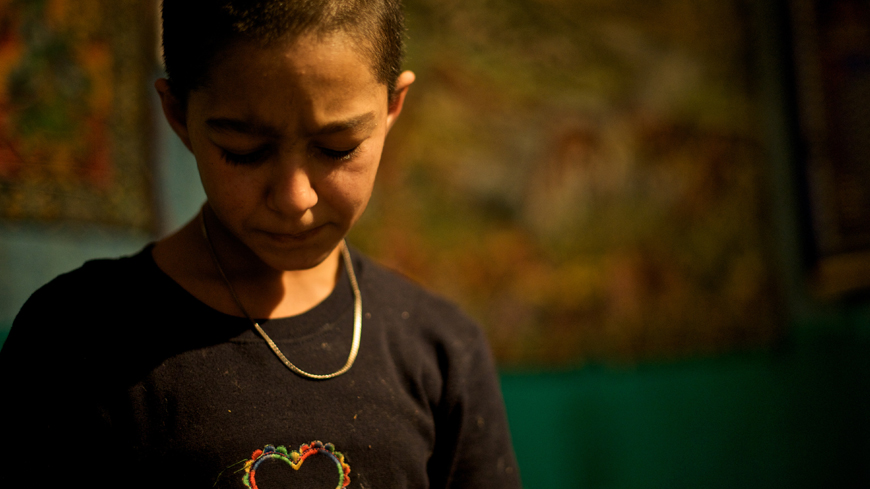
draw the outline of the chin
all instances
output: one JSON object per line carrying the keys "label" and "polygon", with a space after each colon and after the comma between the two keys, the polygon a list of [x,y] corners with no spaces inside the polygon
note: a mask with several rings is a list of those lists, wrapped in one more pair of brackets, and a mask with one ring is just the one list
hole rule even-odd
{"label": "chin", "polygon": [[302,249],[290,251],[280,254],[271,253],[267,255],[261,255],[260,259],[265,263],[275,270],[292,271],[312,269],[323,263],[333,252],[334,248],[330,250],[315,249]]}

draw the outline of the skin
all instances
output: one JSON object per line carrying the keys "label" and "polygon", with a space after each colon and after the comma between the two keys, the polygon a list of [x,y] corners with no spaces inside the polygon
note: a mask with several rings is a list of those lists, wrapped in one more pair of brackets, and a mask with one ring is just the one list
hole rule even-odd
{"label": "skin", "polygon": [[[167,121],[195,157],[207,198],[202,214],[220,262],[248,313],[255,318],[287,317],[305,312],[324,300],[333,290],[342,265],[338,246],[364,210],[370,198],[386,135],[399,115],[414,73],[404,72],[398,77],[396,94],[390,103],[386,86],[375,79],[370,62],[354,49],[349,37],[340,33],[325,37],[307,36],[264,48],[242,42],[230,46],[211,69],[207,85],[190,92],[186,107],[173,97],[164,78],[155,83]],[[228,314],[242,315],[213,263],[197,217],[173,235],[159,241],[152,252],[158,266],[195,297],[215,309]]]}

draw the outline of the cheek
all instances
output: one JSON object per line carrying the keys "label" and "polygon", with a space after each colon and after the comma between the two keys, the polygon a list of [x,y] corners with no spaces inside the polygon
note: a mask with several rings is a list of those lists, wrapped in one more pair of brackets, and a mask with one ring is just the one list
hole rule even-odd
{"label": "cheek", "polygon": [[236,171],[231,165],[226,164],[218,154],[207,160],[197,159],[197,163],[204,191],[211,206],[218,212],[227,217],[245,212],[255,201],[256,186],[249,176]]}
{"label": "cheek", "polygon": [[377,159],[363,163],[350,165],[343,171],[337,172],[330,176],[329,192],[332,204],[346,219],[350,219],[354,222],[362,213],[367,205],[372,192],[377,171]]}
{"label": "cheek", "polygon": [[220,149],[208,141],[204,134],[199,131],[191,130],[191,139],[192,151],[195,157],[200,177],[207,196],[210,201],[225,200],[236,195],[240,196],[242,189],[246,187],[242,175],[238,168],[226,162]]}

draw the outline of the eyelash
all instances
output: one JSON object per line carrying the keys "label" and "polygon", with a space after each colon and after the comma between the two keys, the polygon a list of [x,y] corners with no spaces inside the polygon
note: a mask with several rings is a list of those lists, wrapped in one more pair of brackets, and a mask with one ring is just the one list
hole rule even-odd
{"label": "eyelash", "polygon": [[226,150],[222,150],[224,159],[228,162],[235,165],[249,165],[257,163],[264,159],[268,151],[265,149],[255,150],[255,151],[243,154],[233,153]]}
{"label": "eyelash", "polygon": [[345,161],[349,160],[355,156],[359,147],[359,145],[349,150],[340,151],[322,147],[317,148],[324,156],[330,159],[337,161]]}
{"label": "eyelash", "polygon": [[[223,158],[228,162],[235,165],[250,165],[258,163],[264,159],[268,154],[268,149],[265,148],[242,154],[230,152],[226,150],[222,150]],[[331,160],[338,161],[347,161],[354,157],[358,151],[359,145],[349,150],[334,150],[322,147],[317,147],[317,150],[325,157]]]}

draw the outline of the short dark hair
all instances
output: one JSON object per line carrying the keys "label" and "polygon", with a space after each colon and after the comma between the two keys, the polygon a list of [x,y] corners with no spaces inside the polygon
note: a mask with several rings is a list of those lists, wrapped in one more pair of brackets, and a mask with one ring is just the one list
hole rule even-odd
{"label": "short dark hair", "polygon": [[185,105],[189,92],[207,83],[207,76],[217,54],[234,42],[251,41],[267,46],[275,42],[308,34],[325,35],[341,31],[351,36],[361,53],[371,61],[373,72],[378,82],[386,84],[391,100],[404,57],[404,17],[400,0],[162,0],[163,44],[164,62],[170,89]]}

